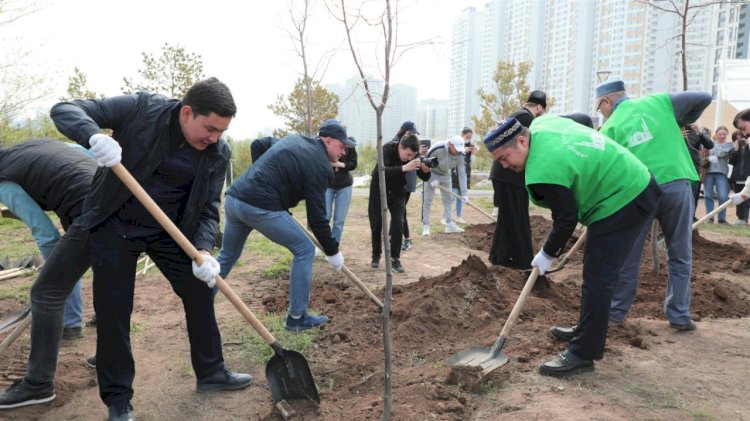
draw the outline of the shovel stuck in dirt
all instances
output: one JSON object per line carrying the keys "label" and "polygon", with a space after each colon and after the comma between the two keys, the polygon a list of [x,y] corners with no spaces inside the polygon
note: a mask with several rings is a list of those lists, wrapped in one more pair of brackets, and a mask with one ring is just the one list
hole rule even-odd
{"label": "shovel stuck in dirt", "polygon": [[[266,375],[274,403],[284,400],[309,400],[320,403],[319,394],[307,361],[300,353],[284,349],[278,341],[258,319],[226,282],[217,274],[215,281],[218,288],[245,318],[264,340],[274,351],[274,355],[266,366]],[[133,194],[185,252],[189,256],[200,266],[203,262],[203,257],[193,245],[159,207],[126,168],[121,163],[110,168]]]}
{"label": "shovel stuck in dirt", "polygon": [[534,267],[499,336],[491,348],[476,346],[459,352],[450,357],[447,364],[452,367],[460,366],[473,367],[478,367],[482,369],[482,375],[485,375],[498,368],[506,364],[509,360],[506,354],[502,352],[502,348],[524,305],[527,298],[534,286],[539,274],[539,269]]}

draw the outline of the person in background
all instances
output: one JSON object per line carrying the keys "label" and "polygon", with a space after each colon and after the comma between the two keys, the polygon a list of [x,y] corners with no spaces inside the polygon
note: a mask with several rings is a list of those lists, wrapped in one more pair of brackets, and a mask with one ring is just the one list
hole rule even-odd
{"label": "person in background", "polygon": [[429,185],[424,185],[422,211],[423,236],[431,235],[430,220],[431,207],[437,191],[441,191],[440,195],[443,207],[443,216],[446,221],[445,233],[461,233],[465,230],[457,226],[453,219],[452,211],[453,197],[448,192],[452,191],[451,171],[455,169],[459,182],[458,187],[460,191],[459,196],[464,203],[468,203],[468,195],[464,156],[465,142],[463,138],[457,135],[447,141],[438,142],[431,145],[426,156],[426,159],[437,158],[437,166],[431,168],[431,173]]}
{"label": "person in background", "polygon": [[[475,147],[471,142],[473,131],[471,128],[465,127],[461,133],[461,137],[465,140],[464,149],[465,157],[464,155],[465,165],[467,190],[470,189],[471,173],[471,164],[476,159],[475,152]],[[458,223],[465,224],[466,222],[462,217],[463,202],[460,197],[459,184],[459,177],[456,169],[454,167],[451,171],[452,192],[456,195],[456,222]]]}
{"label": "person in background", "polygon": [[[719,205],[728,200],[729,190],[728,171],[729,173],[728,160],[734,148],[734,144],[728,141],[728,130],[725,126],[721,126],[716,129],[714,137],[714,147],[709,151],[708,156],[709,167],[706,172],[706,176],[704,188],[704,198],[706,213],[711,212],[714,208],[714,187],[718,195]],[[726,217],[726,210],[722,210],[718,215],[718,224],[727,224]],[[713,223],[712,217],[707,223]]]}
{"label": "person in background", "polygon": [[[341,244],[341,238],[352,195],[353,178],[351,173],[357,166],[357,156],[356,147],[347,145],[345,152],[337,162],[331,162],[334,172],[334,176],[329,185],[325,193],[327,217],[329,221],[333,218],[332,223],[332,234],[337,243]],[[356,146],[356,140],[349,136],[349,140]]]}
{"label": "person in background", "polygon": [[[682,127],[682,133],[688,147],[691,159],[696,170],[699,174],[699,180],[691,184],[694,201],[694,205],[696,209],[702,183],[705,181],[705,169],[701,168],[702,162],[704,167],[708,165],[708,161],[705,156],[708,150],[714,148],[714,143],[710,137],[701,127],[694,123]],[[694,215],[693,219],[695,222],[696,218]]]}
{"label": "person in background", "polygon": [[[416,192],[417,182],[417,176],[415,172],[408,172],[405,174],[406,178],[404,208],[402,234],[403,232],[403,241],[401,247],[401,249],[405,251],[412,248],[413,244],[410,238],[410,232],[409,228],[407,206],[412,193]],[[405,121],[391,141],[398,144],[403,137],[404,136],[409,133],[417,135],[420,134],[416,127],[414,122],[410,121]],[[426,154],[426,148],[423,153],[421,146],[419,154]]]}
{"label": "person in background", "polygon": [[[739,130],[735,130],[732,135],[733,150],[729,158],[729,164],[733,166],[732,173],[730,180],[732,184],[734,193],[740,193],[745,187],[746,180],[750,174],[750,148],[748,147],[747,140]],[[736,206],[737,225],[747,225],[748,221],[748,216],[750,208],[750,202],[744,201]]]}

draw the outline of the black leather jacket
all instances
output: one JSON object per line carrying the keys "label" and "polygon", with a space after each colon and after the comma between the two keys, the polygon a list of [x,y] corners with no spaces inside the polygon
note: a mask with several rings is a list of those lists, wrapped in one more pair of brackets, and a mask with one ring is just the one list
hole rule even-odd
{"label": "black leather jacket", "polygon": [[[159,95],[140,92],[135,94],[96,100],[79,100],[56,104],[51,111],[51,118],[60,132],[88,149],[90,137],[104,128],[113,129],[113,137],[122,145],[122,163],[141,184],[149,178],[160,164],[169,147],[169,125],[172,112],[183,104],[179,101]],[[211,250],[215,245],[215,239],[219,226],[219,211],[220,199],[231,151],[227,143],[221,139],[215,144],[211,145],[200,154],[195,179],[188,198],[187,204],[178,225],[183,234],[199,249]],[[82,221],[84,229],[90,229],[100,224],[121,207],[132,194],[110,169],[102,167],[97,170],[91,188],[91,193],[84,202]]]}

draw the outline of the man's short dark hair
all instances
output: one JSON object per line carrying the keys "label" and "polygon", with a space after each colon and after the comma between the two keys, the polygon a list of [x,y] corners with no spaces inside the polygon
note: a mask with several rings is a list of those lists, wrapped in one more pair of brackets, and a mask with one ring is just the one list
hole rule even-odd
{"label": "man's short dark hair", "polygon": [[750,122],[750,108],[747,108],[737,113],[733,121],[733,125],[735,128],[739,128],[738,125],[740,120],[746,121]]}
{"label": "man's short dark hair", "polygon": [[188,91],[182,101],[183,105],[190,106],[195,116],[202,115],[206,116],[211,113],[215,113],[222,117],[234,117],[236,113],[236,106],[232,95],[228,87],[223,83],[213,76],[209,78],[195,83]]}
{"label": "man's short dark hair", "polygon": [[473,130],[471,128],[467,127],[465,127],[461,132],[461,134],[462,136],[468,134],[468,133],[472,133],[473,135]]}
{"label": "man's short dark hair", "polygon": [[407,134],[400,138],[400,143],[401,147],[405,149],[409,149],[415,152],[419,152],[419,142],[417,136],[411,132],[407,132]]}

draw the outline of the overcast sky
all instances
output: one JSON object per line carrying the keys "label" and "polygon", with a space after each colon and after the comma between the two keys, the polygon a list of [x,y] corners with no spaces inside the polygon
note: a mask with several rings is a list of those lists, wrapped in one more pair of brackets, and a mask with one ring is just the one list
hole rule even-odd
{"label": "overcast sky", "polygon": [[[290,91],[302,68],[301,61],[294,51],[291,40],[282,27],[289,26],[288,1],[186,0],[140,0],[118,1],[94,0],[46,0],[41,10],[0,28],[0,37],[31,53],[30,68],[44,72],[53,82],[54,91],[39,107],[50,107],[65,93],[68,78],[76,66],[87,75],[89,89],[110,96],[121,94],[122,77],[135,77],[142,66],[141,51],[157,55],[165,42],[203,56],[205,76],[216,76],[230,86],[238,106],[238,113],[227,134],[235,138],[254,138],[259,131],[279,126],[281,122],[266,108],[277,96]],[[450,67],[450,43],[452,23],[462,10],[471,6],[479,8],[487,1],[469,0],[401,0],[400,4],[399,44],[411,44],[427,40],[435,42],[406,51],[392,71],[391,82],[417,86],[419,98],[448,98]],[[322,78],[323,83],[342,83],[357,72],[345,41],[343,25],[330,16],[323,2],[317,1],[313,11],[313,19],[308,28],[309,55],[312,62],[317,64],[325,51],[336,51]],[[380,49],[367,32],[356,32],[370,74],[378,75],[374,53]]]}

